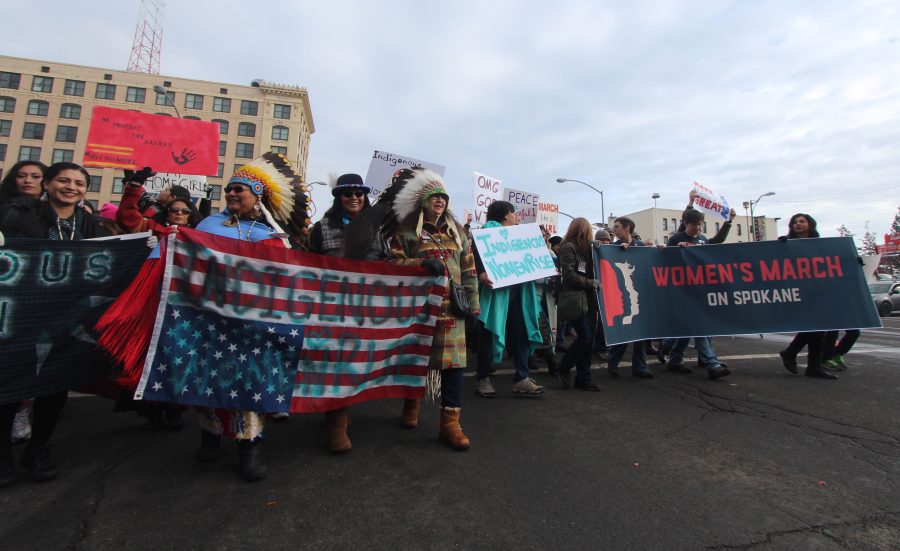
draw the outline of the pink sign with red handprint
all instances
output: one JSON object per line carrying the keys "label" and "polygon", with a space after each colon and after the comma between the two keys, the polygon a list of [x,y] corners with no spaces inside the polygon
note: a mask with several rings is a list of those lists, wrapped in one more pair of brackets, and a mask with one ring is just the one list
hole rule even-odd
{"label": "pink sign with red handprint", "polygon": [[217,123],[145,113],[99,106],[94,106],[83,161],[84,166],[106,168],[135,169],[150,165],[156,172],[215,176],[218,171],[219,128]]}

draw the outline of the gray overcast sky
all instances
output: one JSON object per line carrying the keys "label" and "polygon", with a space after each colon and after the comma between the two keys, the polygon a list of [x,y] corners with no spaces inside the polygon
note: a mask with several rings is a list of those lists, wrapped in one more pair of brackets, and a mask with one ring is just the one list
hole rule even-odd
{"label": "gray overcast sky", "polygon": [[[806,212],[817,218],[822,235],[836,235],[836,227],[844,223],[861,238],[868,219],[880,243],[900,202],[900,5],[895,0],[731,1],[672,0],[615,2],[583,1],[540,2],[286,1],[259,2],[170,0],[165,8],[161,71],[166,75],[245,84],[256,78],[308,87],[317,131],[312,138],[307,178],[321,181],[334,171],[366,173],[372,150],[379,149],[446,165],[452,207],[458,214],[471,205],[472,170],[494,176],[510,186],[540,193],[567,213],[599,220],[599,196],[578,183],[555,184],[557,176],[583,180],[605,191],[605,211],[622,214],[652,206],[651,193],[660,192],[659,207],[682,208],[694,179],[722,193],[743,214],[740,204],[770,190],[778,194],[762,200],[756,213],[780,218],[779,233],[794,212]],[[122,69],[126,68],[140,2],[6,0],[2,51],[8,55]]]}

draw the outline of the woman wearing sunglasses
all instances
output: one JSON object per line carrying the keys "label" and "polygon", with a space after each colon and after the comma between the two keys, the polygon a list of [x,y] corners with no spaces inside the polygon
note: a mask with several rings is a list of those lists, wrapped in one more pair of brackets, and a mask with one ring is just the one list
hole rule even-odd
{"label": "woman wearing sunglasses", "polygon": [[126,171],[125,188],[116,216],[116,222],[126,233],[137,233],[147,231],[151,231],[159,237],[169,232],[169,226],[186,226],[192,228],[196,227],[201,217],[195,206],[187,199],[178,195],[171,195],[161,210],[151,217],[145,217],[139,205],[141,197],[144,193],[144,184],[147,178],[154,174],[149,166],[138,172]]}

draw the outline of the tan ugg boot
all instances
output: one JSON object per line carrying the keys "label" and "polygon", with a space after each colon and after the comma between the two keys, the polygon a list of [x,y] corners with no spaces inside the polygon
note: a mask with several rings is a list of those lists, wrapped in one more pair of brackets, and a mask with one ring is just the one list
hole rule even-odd
{"label": "tan ugg boot", "polygon": [[340,409],[329,411],[325,413],[328,450],[333,453],[343,453],[352,450],[352,445],[347,433],[347,429],[349,425],[349,417],[347,408],[340,408]]}
{"label": "tan ugg boot", "polygon": [[418,425],[418,421],[420,406],[420,399],[404,399],[403,411],[401,421],[401,425],[405,428],[415,429]]}
{"label": "tan ugg boot", "polygon": [[456,450],[467,450],[470,446],[470,441],[462,431],[459,421],[460,417],[460,408],[453,408],[443,407],[441,410],[439,438],[446,442],[452,448]]}

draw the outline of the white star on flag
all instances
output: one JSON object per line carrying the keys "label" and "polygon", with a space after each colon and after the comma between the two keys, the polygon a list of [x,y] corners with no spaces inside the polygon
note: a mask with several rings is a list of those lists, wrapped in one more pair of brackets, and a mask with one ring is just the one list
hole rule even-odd
{"label": "white star on flag", "polygon": [[261,351],[259,347],[257,347],[253,349],[252,352],[254,355],[258,355],[262,352]]}
{"label": "white star on flag", "polygon": [[244,362],[246,362],[247,358],[248,357],[244,354],[240,354],[239,357],[239,361],[243,363]]}
{"label": "white star on flag", "polygon": [[238,392],[233,389],[229,392],[229,397],[233,399],[238,397]]}
{"label": "white star on flag", "polygon": [[205,392],[206,395],[209,396],[214,393],[213,392],[211,388],[212,387],[207,387],[206,391]]}
{"label": "white star on flag", "polygon": [[285,399],[283,395],[279,394],[276,399],[279,403],[282,403]]}
{"label": "white star on flag", "polygon": [[222,333],[216,338],[221,342],[223,342],[227,340],[227,336],[223,333]]}
{"label": "white star on flag", "polygon": [[259,393],[255,393],[252,398],[254,402],[257,402],[261,400],[261,394]]}
{"label": "white star on flag", "polygon": [[159,372],[164,373],[167,371],[167,365],[165,364],[160,364],[157,369]]}
{"label": "white star on flag", "polygon": [[218,371],[216,370],[211,370],[210,372],[210,376],[212,377],[216,377],[218,373]]}
{"label": "white star on flag", "polygon": [[296,337],[300,334],[299,333],[297,329],[293,329],[289,332],[292,337]]}
{"label": "white star on flag", "polygon": [[237,350],[237,345],[233,344],[230,344],[228,348],[229,352],[233,352]]}
{"label": "white star on flag", "polygon": [[271,369],[273,375],[274,375],[278,374],[278,370],[279,371],[277,367],[273,367],[272,370]]}
{"label": "white star on flag", "polygon": [[173,310],[172,315],[173,319],[177,319],[180,317],[180,313],[179,310]]}
{"label": "white star on flag", "polygon": [[153,390],[157,390],[156,391],[160,390],[163,386],[164,385],[160,382],[156,382],[153,386]]}
{"label": "white star on flag", "polygon": [[275,334],[276,332],[274,327],[267,327],[267,332],[271,334]]}

